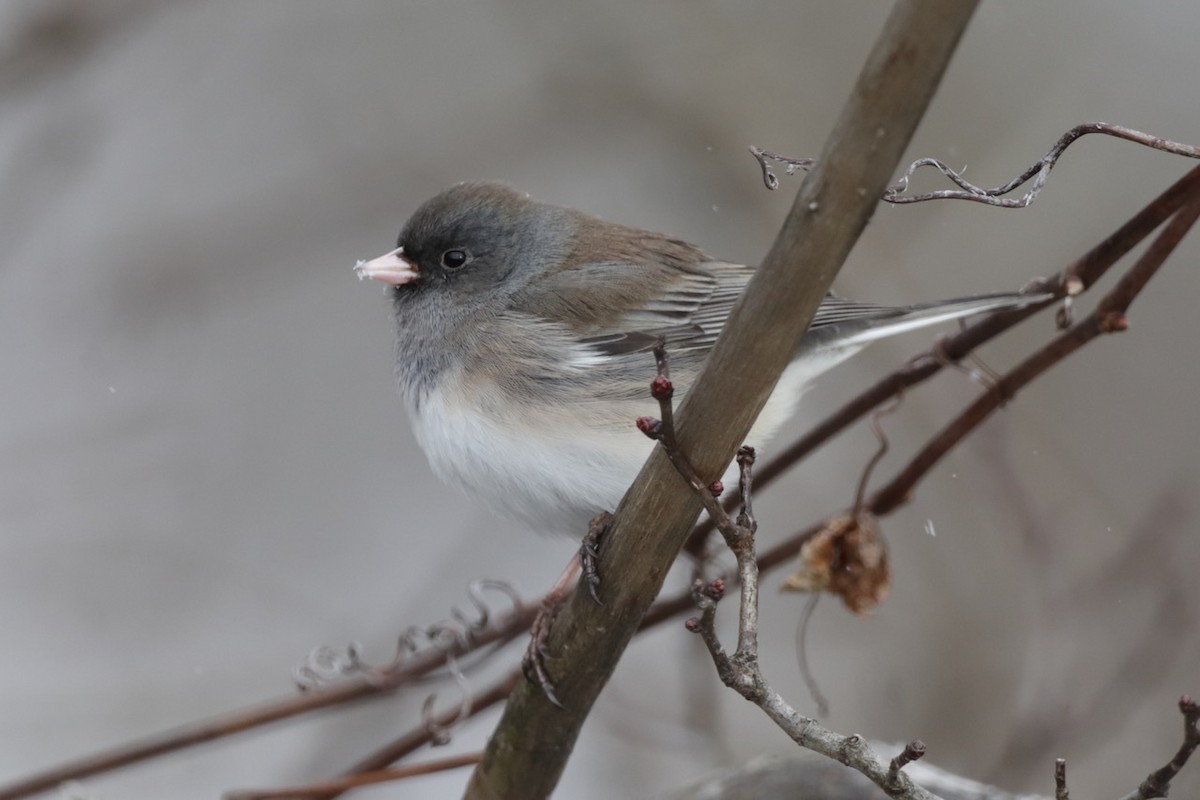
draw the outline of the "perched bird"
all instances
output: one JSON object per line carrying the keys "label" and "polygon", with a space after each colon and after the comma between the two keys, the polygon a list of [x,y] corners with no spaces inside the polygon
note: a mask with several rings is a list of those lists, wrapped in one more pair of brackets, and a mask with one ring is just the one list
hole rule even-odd
{"label": "perched bird", "polygon": [[[662,234],[612,223],[573,209],[540,202],[499,183],[472,182],[455,185],[424,203],[404,225],[395,250],[355,266],[359,276],[391,284],[397,339],[397,374],[416,437],[436,474],[484,499],[489,505],[540,530],[582,535],[590,518],[617,505],[654,445],[635,426],[636,417],[658,413],[647,386],[656,373],[652,348],[664,338],[678,398],[698,374],[754,268],[711,258],[695,246]],[[1010,292],[895,308],[827,296],[746,441],[764,443],[792,412],[810,380],[877,339],[964,316],[1027,304],[1040,298]]]}

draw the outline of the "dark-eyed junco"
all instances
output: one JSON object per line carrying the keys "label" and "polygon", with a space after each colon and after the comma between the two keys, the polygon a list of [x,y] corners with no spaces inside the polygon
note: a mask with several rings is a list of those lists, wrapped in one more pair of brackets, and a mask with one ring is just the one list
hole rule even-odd
{"label": "dark-eyed junco", "polygon": [[[357,274],[391,284],[397,333],[397,373],[416,436],[437,475],[482,497],[493,507],[543,530],[582,535],[590,518],[615,507],[654,445],[635,427],[636,417],[658,413],[647,386],[656,373],[651,349],[661,336],[666,341],[677,398],[693,383],[753,269],[711,258],[694,246],[662,234],[611,223],[573,209],[542,203],[499,183],[475,182],[458,184],[425,202],[403,226],[395,251],[356,265]],[[903,307],[879,306],[828,296],[748,438],[749,443],[764,443],[793,410],[803,389],[812,379],[876,339],[976,313],[1023,305],[1036,299],[1011,292]]]}

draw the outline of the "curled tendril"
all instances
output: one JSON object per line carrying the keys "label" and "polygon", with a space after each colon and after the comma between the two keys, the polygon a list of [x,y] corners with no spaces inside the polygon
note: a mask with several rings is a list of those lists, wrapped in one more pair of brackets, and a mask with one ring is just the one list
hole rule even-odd
{"label": "curled tendril", "polygon": [[785,173],[789,176],[793,175],[799,170],[808,171],[815,163],[815,159],[809,158],[792,158],[761,149],[750,145],[749,150],[760,166],[764,183],[769,190],[776,190],[779,185],[779,179],[771,169],[768,162],[773,161],[783,165]]}
{"label": "curled tendril", "polygon": [[361,645],[352,641],[343,652],[327,646],[321,646],[313,649],[304,664],[296,667],[293,671],[293,679],[301,691],[308,691],[333,682],[340,678],[360,672],[364,667],[361,655]]}
{"label": "curled tendril", "polygon": [[422,724],[429,735],[432,746],[443,746],[450,743],[452,729],[461,722],[469,717],[474,703],[472,690],[469,682],[453,655],[448,655],[446,668],[460,690],[461,701],[453,718],[444,723],[438,721],[433,711],[437,696],[436,692],[427,696],[422,706]]}
{"label": "curled tendril", "polygon": [[[293,679],[302,691],[312,690],[351,675],[385,677],[388,673],[402,669],[414,655],[433,651],[446,653],[448,666],[452,657],[472,651],[478,636],[499,613],[489,593],[502,595],[508,606],[504,612],[512,614],[523,606],[517,590],[508,582],[492,579],[477,579],[467,586],[468,611],[456,606],[450,610],[450,619],[427,626],[410,626],[399,635],[394,655],[390,662],[380,665],[369,664],[363,657],[361,644],[352,643],[342,652],[326,646],[315,648],[304,663],[293,670]],[[450,674],[460,668],[455,664]]]}
{"label": "curled tendril", "polygon": [[[955,170],[936,158],[923,158],[912,162],[901,177],[884,192],[882,200],[895,204],[913,203],[939,199],[955,199],[972,201],[1005,208],[1024,208],[1032,203],[1046,184],[1049,174],[1064,151],[1076,140],[1088,134],[1103,134],[1165,152],[1190,158],[1200,158],[1200,148],[1109,123],[1088,122],[1066,131],[1044,156],[1007,183],[991,188],[979,187],[962,177],[965,170]],[[783,164],[789,176],[799,169],[807,170],[814,164],[814,159],[799,159],[783,156],[751,146],[750,151],[761,167],[765,186],[771,190],[778,188],[779,182],[768,162]],[[926,167],[934,169],[958,188],[911,195],[906,194],[911,179],[918,170]],[[1004,197],[1027,183],[1029,187],[1023,196]]]}
{"label": "curled tendril", "polygon": [[408,656],[436,646],[429,629],[413,625],[406,629],[398,638],[396,652],[393,665],[398,666],[402,664]]}
{"label": "curled tendril", "polygon": [[466,630],[473,633],[486,627],[495,613],[484,593],[489,590],[503,594],[509,603],[509,612],[514,611],[520,607],[521,600],[514,587],[509,582],[492,579],[478,579],[471,582],[467,588],[468,600],[475,612],[476,617],[474,621],[469,619],[466,612],[457,606],[451,609],[451,617]]}
{"label": "curled tendril", "polygon": [[443,622],[430,626],[426,631],[432,644],[436,649],[444,651],[452,655],[466,651],[470,647],[471,639],[469,631],[456,624],[448,622]]}

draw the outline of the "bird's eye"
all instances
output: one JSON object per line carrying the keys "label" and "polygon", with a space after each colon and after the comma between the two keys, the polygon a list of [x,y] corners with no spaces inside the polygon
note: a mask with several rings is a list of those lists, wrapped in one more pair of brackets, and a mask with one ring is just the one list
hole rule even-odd
{"label": "bird's eye", "polygon": [[441,257],[441,263],[443,267],[453,270],[463,267],[469,259],[468,255],[465,250],[457,249],[452,249],[444,252]]}

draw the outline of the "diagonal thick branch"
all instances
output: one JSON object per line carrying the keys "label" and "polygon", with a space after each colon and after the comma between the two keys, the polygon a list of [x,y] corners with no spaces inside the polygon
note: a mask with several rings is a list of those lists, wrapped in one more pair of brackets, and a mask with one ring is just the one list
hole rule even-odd
{"label": "diagonal thick branch", "polygon": [[[934,92],[977,3],[964,0],[902,0],[896,4],[816,167],[803,183],[782,230],[733,313],[705,369],[678,411],[679,446],[702,478],[711,481],[723,472],[779,377],[836,274],[873,211]],[[545,646],[565,711],[553,707],[536,687],[518,685],[466,791],[467,798],[537,798],[547,796],[557,783],[586,716],[655,596],[700,511],[699,502],[662,453],[656,450],[619,507],[601,553],[600,568],[610,577],[602,607],[580,592],[573,592],[556,621]]]}

